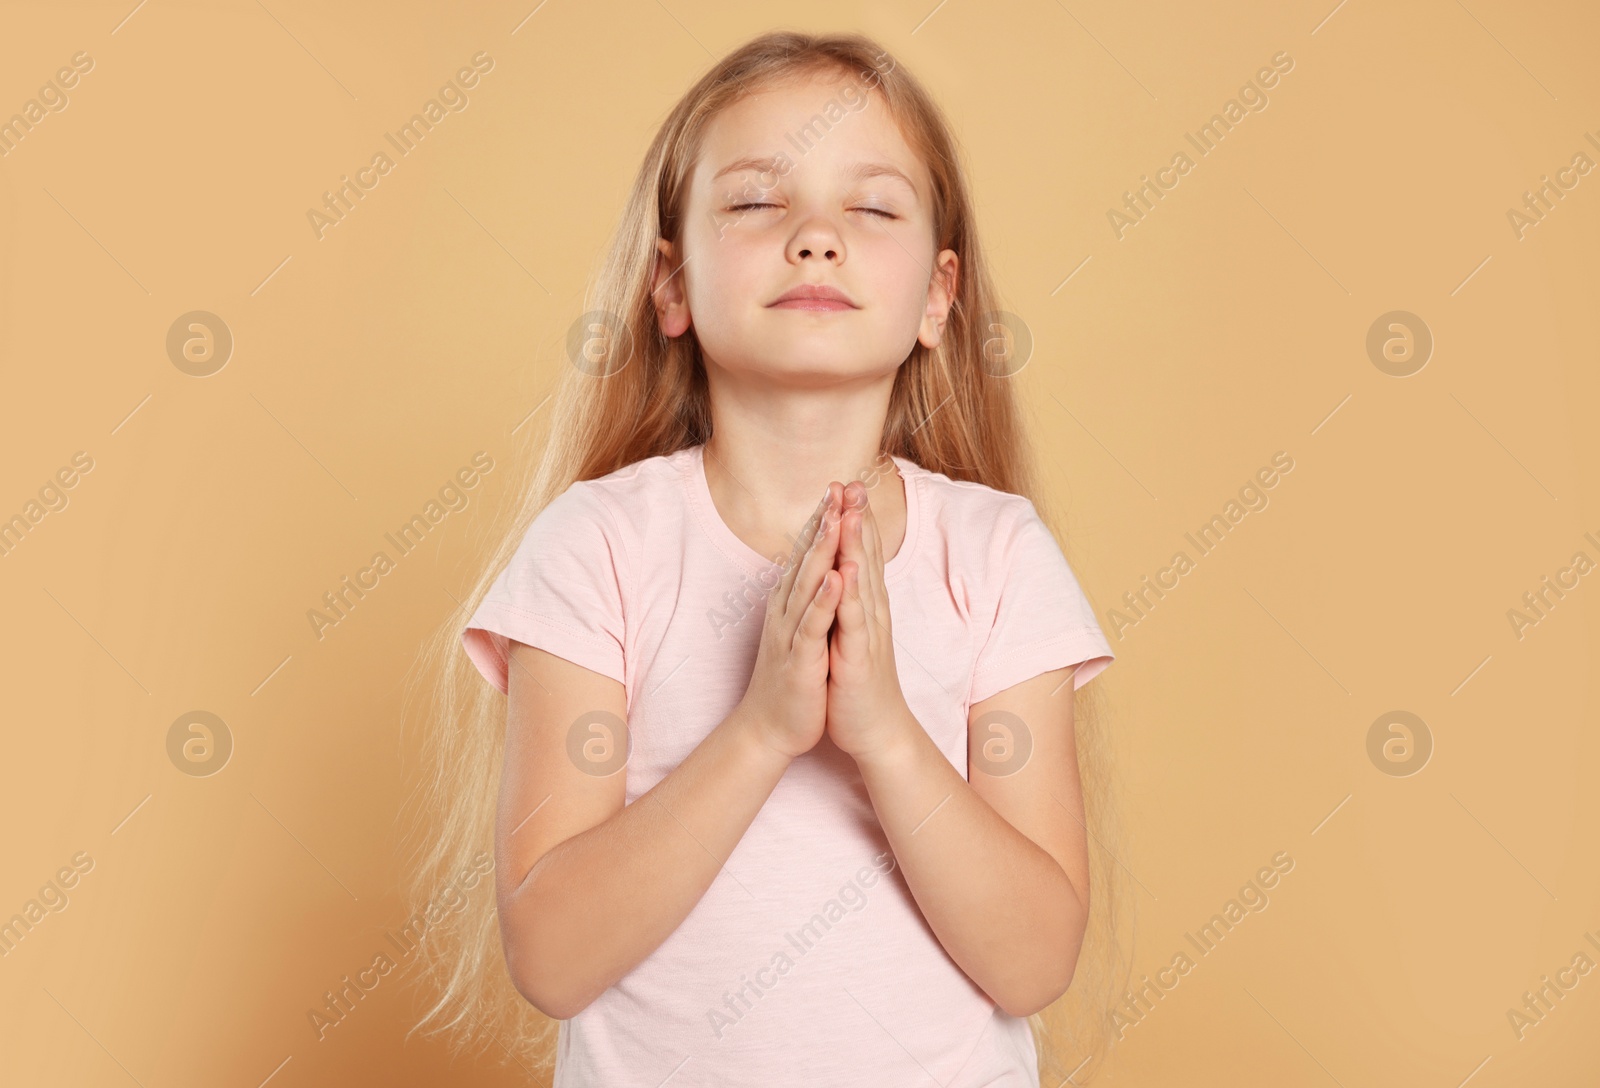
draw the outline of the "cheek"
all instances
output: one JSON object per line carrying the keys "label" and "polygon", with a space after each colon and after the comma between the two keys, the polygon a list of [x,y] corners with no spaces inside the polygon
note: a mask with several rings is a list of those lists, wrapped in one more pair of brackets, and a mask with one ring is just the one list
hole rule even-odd
{"label": "cheek", "polygon": [[690,261],[686,270],[690,310],[703,333],[706,329],[726,328],[738,320],[737,315],[759,300],[755,298],[757,280],[751,262],[741,260],[728,243],[713,243],[712,247],[700,250]]}
{"label": "cheek", "polygon": [[685,250],[688,257],[686,268],[692,296],[697,295],[700,303],[705,306],[718,298],[750,296],[760,285],[759,270],[764,262],[770,265],[772,255],[759,249],[747,232],[736,226],[720,237],[715,231],[708,231],[696,236]]}
{"label": "cheek", "polygon": [[689,251],[690,258],[685,269],[688,301],[696,338],[704,351],[728,365],[753,351],[751,325],[762,317],[756,312],[762,300],[758,296],[766,279],[758,273],[759,264],[752,259],[747,247],[742,247],[732,238],[718,240],[713,236],[708,243]]}
{"label": "cheek", "polygon": [[910,308],[920,312],[926,305],[931,264],[934,254],[925,248],[908,244],[906,240],[886,235],[872,238],[865,248],[858,246],[856,254],[870,271],[870,278],[878,297],[900,309]]}
{"label": "cheek", "polygon": [[883,272],[878,278],[876,294],[883,302],[889,317],[888,324],[904,336],[914,338],[928,304],[928,274],[901,250],[896,249],[896,255],[887,256]]}

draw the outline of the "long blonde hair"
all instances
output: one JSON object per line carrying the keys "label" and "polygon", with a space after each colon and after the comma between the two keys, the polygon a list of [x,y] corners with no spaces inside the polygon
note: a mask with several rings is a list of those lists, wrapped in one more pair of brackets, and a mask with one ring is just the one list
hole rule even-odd
{"label": "long blonde hair", "polygon": [[[1048,524],[1052,519],[1038,486],[1005,358],[994,350],[1004,322],[979,243],[959,153],[943,114],[919,82],[870,37],[780,31],[760,35],[720,60],[682,97],[657,132],[636,177],[606,259],[589,285],[551,405],[513,451],[512,497],[521,501],[489,528],[498,544],[467,600],[423,647],[414,679],[433,684],[424,724],[427,757],[415,799],[418,831],[409,892],[412,909],[424,909],[487,849],[490,853],[504,746],[508,699],[479,675],[461,648],[460,632],[540,511],[574,481],[595,479],[639,460],[698,444],[709,438],[711,417],[705,371],[694,330],[672,340],[660,332],[651,293],[659,236],[681,253],[687,183],[709,123],[725,108],[757,89],[821,71],[861,77],[882,99],[932,176],[935,252],[948,247],[960,257],[957,291],[939,348],[916,345],[895,378],[881,446],[935,472],[1029,497]],[[1107,1048],[1108,1010],[1121,987],[1117,916],[1125,899],[1113,815],[1109,749],[1101,729],[1098,685],[1077,695],[1077,735],[1088,825],[1092,891],[1089,930],[1072,986],[1063,998],[1030,1019],[1049,1083],[1057,1083]],[[418,951],[430,1005],[414,1029],[447,1033],[460,1051],[494,1049],[529,1069],[548,1070],[554,1059],[555,1026],[517,993],[505,968],[493,892],[485,887],[429,927]]]}

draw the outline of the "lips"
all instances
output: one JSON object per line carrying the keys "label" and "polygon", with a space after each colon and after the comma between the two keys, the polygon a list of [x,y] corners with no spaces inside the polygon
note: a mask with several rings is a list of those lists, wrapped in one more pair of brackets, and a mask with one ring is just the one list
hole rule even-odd
{"label": "lips", "polygon": [[848,295],[836,288],[821,284],[799,285],[787,291],[769,305],[774,308],[806,309],[811,310],[841,310],[858,308]]}

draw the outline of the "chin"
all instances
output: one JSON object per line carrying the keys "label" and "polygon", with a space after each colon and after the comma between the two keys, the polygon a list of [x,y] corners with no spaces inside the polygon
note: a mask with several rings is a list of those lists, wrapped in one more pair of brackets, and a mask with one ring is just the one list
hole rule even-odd
{"label": "chin", "polygon": [[869,361],[841,358],[837,352],[820,352],[802,350],[784,351],[729,369],[744,376],[763,378],[776,384],[811,386],[849,378],[867,376],[877,369]]}

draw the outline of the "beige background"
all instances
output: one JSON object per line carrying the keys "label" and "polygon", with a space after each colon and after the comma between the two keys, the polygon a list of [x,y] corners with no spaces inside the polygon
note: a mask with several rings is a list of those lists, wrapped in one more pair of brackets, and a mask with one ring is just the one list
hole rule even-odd
{"label": "beige background", "polygon": [[[1581,1085],[1600,1070],[1600,974],[1589,974],[1519,1040],[1506,1012],[1600,937],[1600,759],[1592,691],[1600,575],[1590,573],[1519,639],[1506,614],[1581,551],[1600,562],[1595,426],[1600,173],[1587,176],[1519,239],[1506,213],[1581,150],[1600,163],[1600,17],[1581,3],[1054,4],[576,4],[263,4],[123,3],[0,7],[0,119],[15,114],[80,50],[94,60],[69,97],[0,160],[1,517],[11,518],[82,450],[94,465],[0,563],[5,704],[0,920],[19,912],[75,856],[93,868],[0,964],[0,1083],[102,1086],[523,1083],[516,1066],[452,1067],[439,1044],[402,1036],[420,997],[394,974],[319,1042],[306,1011],[380,950],[402,921],[398,816],[418,762],[413,736],[400,731],[402,681],[422,635],[453,614],[511,478],[516,428],[551,388],[587,277],[655,125],[712,58],[771,26],[866,30],[931,85],[963,138],[1000,287],[1037,342],[1021,382],[1081,582],[1103,617],[1168,560],[1280,450],[1296,467],[1115,646],[1119,661],[1104,677],[1133,826],[1122,860],[1139,880],[1133,970],[1153,974],[1278,851],[1296,861],[1270,898],[1111,1049],[1102,1084]],[[495,60],[469,99],[319,240],[306,215],[479,50]],[[1280,51],[1295,61],[1269,98],[1119,241],[1106,215]],[[305,615],[482,450],[497,466],[342,622],[316,636]],[[1368,328],[1395,309],[1425,321],[1436,347],[1420,372],[1392,378],[1367,356]],[[223,319],[235,345],[219,373],[192,378],[167,357],[168,328],[196,309]],[[195,778],[167,755],[168,729],[195,709],[221,717],[235,746],[220,772]],[[1420,716],[1434,747],[1421,772],[1396,778],[1367,755],[1368,729],[1392,709]]]}

